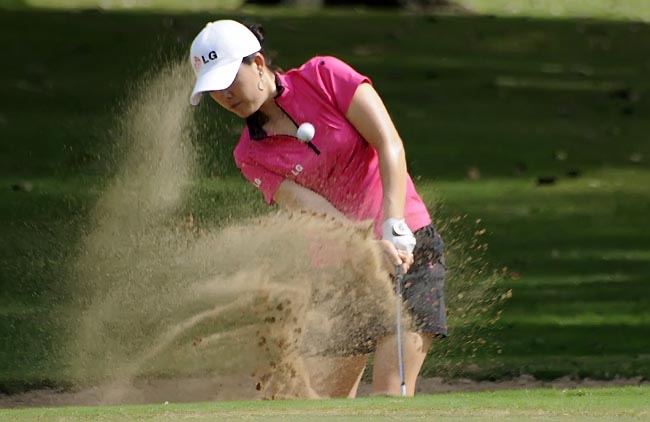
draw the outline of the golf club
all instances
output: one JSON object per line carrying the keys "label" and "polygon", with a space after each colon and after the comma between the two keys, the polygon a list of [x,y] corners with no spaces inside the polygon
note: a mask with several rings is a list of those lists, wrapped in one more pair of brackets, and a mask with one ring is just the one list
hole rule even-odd
{"label": "golf club", "polygon": [[401,317],[402,299],[403,271],[401,265],[395,266],[396,275],[395,279],[397,302],[396,300],[397,330],[396,334],[397,338],[398,358],[398,363],[401,386],[401,395],[402,397],[406,396],[406,389],[404,371],[403,349],[402,340],[402,326]]}

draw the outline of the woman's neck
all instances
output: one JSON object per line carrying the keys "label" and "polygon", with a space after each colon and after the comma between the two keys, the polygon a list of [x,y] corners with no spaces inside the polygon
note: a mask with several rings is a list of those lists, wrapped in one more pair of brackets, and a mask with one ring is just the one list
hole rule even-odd
{"label": "woman's neck", "polygon": [[260,107],[259,110],[269,121],[272,120],[282,113],[282,111],[275,101],[275,98],[277,94],[277,88],[275,82],[275,74],[268,69],[265,69],[262,79],[262,85],[266,94],[266,99]]}
{"label": "woman's neck", "polygon": [[264,92],[268,93],[266,99],[259,109],[259,111],[262,115],[261,123],[264,130],[270,134],[281,134],[294,135],[297,129],[291,119],[286,114],[283,109],[279,106],[275,100],[278,92],[275,79],[275,74],[267,69],[262,80],[264,88]]}

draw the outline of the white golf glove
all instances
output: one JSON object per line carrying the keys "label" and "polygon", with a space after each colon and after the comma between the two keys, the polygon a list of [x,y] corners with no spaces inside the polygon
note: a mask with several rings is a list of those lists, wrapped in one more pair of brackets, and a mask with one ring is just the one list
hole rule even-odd
{"label": "white golf glove", "polygon": [[393,243],[397,249],[406,251],[410,254],[412,254],[417,241],[404,219],[388,218],[382,224],[382,229],[383,239]]}

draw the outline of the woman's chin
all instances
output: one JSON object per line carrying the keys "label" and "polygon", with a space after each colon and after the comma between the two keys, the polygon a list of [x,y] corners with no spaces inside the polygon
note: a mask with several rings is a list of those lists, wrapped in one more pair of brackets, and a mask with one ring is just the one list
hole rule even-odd
{"label": "woman's chin", "polygon": [[230,111],[234,112],[233,113],[240,117],[245,119],[251,116],[257,110],[252,110],[248,108],[244,109],[239,107]]}

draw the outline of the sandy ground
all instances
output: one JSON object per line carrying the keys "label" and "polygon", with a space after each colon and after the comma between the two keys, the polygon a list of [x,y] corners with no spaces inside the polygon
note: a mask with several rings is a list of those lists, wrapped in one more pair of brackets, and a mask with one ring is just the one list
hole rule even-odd
{"label": "sandy ground", "polygon": [[[114,404],[166,403],[218,401],[252,399],[260,399],[261,395],[255,391],[251,378],[234,378],[199,378],[168,380],[156,380],[140,381],[131,386],[113,386],[101,388],[97,387],[78,391],[36,390],[14,395],[0,395],[0,408],[72,406],[88,406]],[[619,379],[604,381],[586,379],[578,380],[563,378],[551,381],[541,381],[525,375],[514,379],[496,382],[482,381],[478,382],[466,379],[446,380],[439,378],[422,378],[418,381],[417,394],[431,394],[453,392],[466,392],[520,389],[553,388],[560,389],[650,385],[650,381],[641,378]],[[366,397],[371,395],[371,386],[367,383],[361,383],[358,397]]]}

